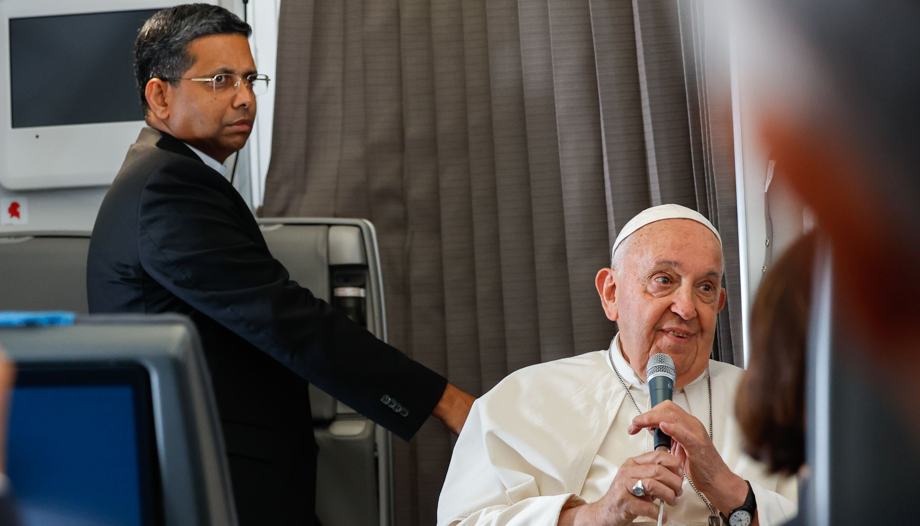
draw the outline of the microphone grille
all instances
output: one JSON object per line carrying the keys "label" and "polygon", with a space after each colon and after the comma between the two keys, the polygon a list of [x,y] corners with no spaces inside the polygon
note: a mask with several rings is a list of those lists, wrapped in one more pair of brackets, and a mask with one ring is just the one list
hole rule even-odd
{"label": "microphone grille", "polygon": [[647,381],[656,376],[665,376],[669,378],[673,381],[676,379],[676,373],[674,363],[671,357],[663,353],[659,353],[654,355],[649,359],[646,370]]}

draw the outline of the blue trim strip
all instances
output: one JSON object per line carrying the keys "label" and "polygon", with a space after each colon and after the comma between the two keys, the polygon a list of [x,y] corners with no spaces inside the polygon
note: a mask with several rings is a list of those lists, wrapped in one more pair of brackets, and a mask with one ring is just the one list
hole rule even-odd
{"label": "blue trim strip", "polygon": [[19,327],[48,326],[69,326],[74,324],[76,314],[72,312],[60,311],[50,311],[46,312],[0,312],[0,327]]}

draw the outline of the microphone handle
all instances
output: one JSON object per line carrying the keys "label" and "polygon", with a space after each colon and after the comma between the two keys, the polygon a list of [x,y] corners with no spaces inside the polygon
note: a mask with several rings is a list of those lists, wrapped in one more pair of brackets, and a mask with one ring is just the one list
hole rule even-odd
{"label": "microphone handle", "polygon": [[[670,378],[659,376],[649,381],[649,386],[651,402],[652,407],[656,406],[666,400],[672,400],[674,383]],[[664,447],[669,450],[671,449],[671,437],[659,429],[654,429],[654,450],[660,447]]]}

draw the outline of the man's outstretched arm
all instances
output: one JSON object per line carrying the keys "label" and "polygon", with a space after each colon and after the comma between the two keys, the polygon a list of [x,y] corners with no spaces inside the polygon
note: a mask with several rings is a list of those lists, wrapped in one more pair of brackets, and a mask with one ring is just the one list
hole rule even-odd
{"label": "man's outstretched arm", "polygon": [[141,263],[150,276],[187,304],[231,330],[313,384],[408,441],[432,413],[456,432],[462,427],[472,398],[452,386],[441,376],[399,352],[290,279],[288,272],[269,252],[253,219],[222,185],[225,181],[201,176],[199,166],[178,162],[165,165],[149,179],[140,201],[137,239]]}

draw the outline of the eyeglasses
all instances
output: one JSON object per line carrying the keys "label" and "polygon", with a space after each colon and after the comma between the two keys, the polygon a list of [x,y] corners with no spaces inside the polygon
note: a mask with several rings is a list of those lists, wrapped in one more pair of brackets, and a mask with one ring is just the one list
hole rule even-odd
{"label": "eyeglasses", "polygon": [[261,95],[267,92],[270,80],[268,76],[264,74],[249,75],[245,77],[230,73],[218,74],[209,78],[161,78],[161,80],[170,81],[186,80],[200,82],[206,82],[211,83],[214,92],[219,93],[227,92],[232,86],[235,94],[238,90],[244,79],[248,89],[255,95]]}

